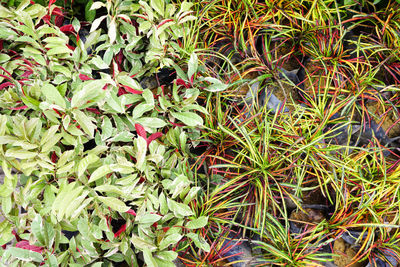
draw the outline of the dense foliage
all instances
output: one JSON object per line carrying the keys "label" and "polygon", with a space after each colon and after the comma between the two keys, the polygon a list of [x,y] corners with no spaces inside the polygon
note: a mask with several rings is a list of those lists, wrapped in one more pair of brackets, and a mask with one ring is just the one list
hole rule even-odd
{"label": "dense foliage", "polygon": [[[56,1],[2,0],[0,11],[0,161],[5,178],[0,185],[0,266],[25,266],[174,266],[179,263],[189,266],[224,266],[238,261],[269,266],[319,266],[331,260],[340,266],[340,254],[350,255],[343,266],[353,263],[400,262],[399,230],[400,176],[398,141],[400,65],[400,7],[398,1],[267,1],[245,0],[186,1],[158,0]],[[250,240],[252,255],[244,259],[234,249]]]}

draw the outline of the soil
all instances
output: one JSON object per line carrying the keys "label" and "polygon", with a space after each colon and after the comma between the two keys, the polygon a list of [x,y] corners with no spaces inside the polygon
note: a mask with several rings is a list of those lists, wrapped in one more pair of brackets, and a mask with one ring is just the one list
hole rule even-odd
{"label": "soil", "polygon": [[356,262],[352,263],[353,262],[353,258],[355,257],[357,253],[355,249],[353,248],[348,244],[341,238],[334,242],[333,251],[333,253],[338,254],[337,256],[333,256],[334,262],[338,267],[347,267],[345,266],[354,267],[364,267],[366,264],[360,262]]}
{"label": "soil", "polygon": [[317,224],[323,221],[325,218],[322,212],[319,210],[308,208],[307,208],[303,210],[306,212],[300,211],[302,210],[297,211],[293,211],[290,216],[290,219],[293,220],[294,224],[298,227],[300,228],[301,227],[305,224],[300,222],[308,222]]}
{"label": "soil", "polygon": [[[284,80],[280,80],[280,84],[276,81],[273,86],[267,86],[268,89],[272,91],[272,92],[281,102],[285,102],[286,100],[286,105],[285,105],[292,113],[295,109],[295,106],[293,104],[297,105],[301,104],[300,103],[299,101],[300,99],[297,88],[296,87],[291,85]],[[294,103],[292,104],[292,103],[292,98]],[[281,84],[282,86],[279,85]]]}
{"label": "soil", "polygon": [[[246,82],[242,84],[236,89],[235,89],[228,93],[235,98],[241,99],[239,98],[244,97],[245,97],[247,93],[250,89],[249,82]],[[256,71],[251,71],[253,72],[248,72],[242,73],[242,78],[245,79],[252,80],[257,78],[260,74]],[[238,76],[234,78],[232,82],[233,82],[237,81],[240,77]]]}
{"label": "soil", "polygon": [[381,126],[383,129],[387,134],[389,138],[400,136],[400,123],[395,123],[397,120],[395,116],[394,111],[390,111],[385,118],[383,114],[385,113],[382,107],[379,102],[375,102],[367,104],[367,108],[370,113],[376,116],[375,121],[378,125],[382,122]]}
{"label": "soil", "polygon": [[293,53],[289,55],[292,49],[289,45],[283,44],[280,42],[273,42],[272,44],[272,48],[275,53],[274,54],[274,59],[278,61],[278,65],[288,71],[294,70],[300,68],[300,64],[299,62],[293,54]]}

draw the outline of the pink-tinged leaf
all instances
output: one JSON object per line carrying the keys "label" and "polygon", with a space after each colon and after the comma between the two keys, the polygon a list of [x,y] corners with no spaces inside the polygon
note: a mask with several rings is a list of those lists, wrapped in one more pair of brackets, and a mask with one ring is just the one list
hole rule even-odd
{"label": "pink-tinged leaf", "polygon": [[0,84],[0,90],[4,89],[5,87],[12,86],[12,87],[15,86],[13,83],[9,82],[5,82],[5,83]]}
{"label": "pink-tinged leaf", "polygon": [[33,71],[29,70],[27,71],[26,71],[20,76],[23,77],[29,77],[32,73],[33,75]]}
{"label": "pink-tinged leaf", "polygon": [[51,156],[51,160],[53,163],[57,163],[56,162],[58,158],[55,152],[56,151],[53,151]]}
{"label": "pink-tinged leaf", "polygon": [[93,80],[94,79],[88,76],[83,74],[79,74],[79,78],[83,81],[89,80]]}
{"label": "pink-tinged leaf", "polygon": [[194,77],[195,74],[193,74],[190,79],[190,84],[193,85]]}
{"label": "pink-tinged leaf", "polygon": [[130,93],[135,94],[142,94],[143,92],[144,91],[140,91],[132,88],[128,86],[124,85],[121,84],[121,85],[124,89]]}
{"label": "pink-tinged leaf", "polygon": [[39,247],[34,245],[30,245],[28,240],[22,240],[17,243],[16,242],[16,247],[29,250],[40,253],[42,253],[43,249],[43,247]]}
{"label": "pink-tinged leaf", "polygon": [[126,94],[127,94],[126,90],[123,89],[123,87],[119,87],[118,92],[118,96],[120,96]]}
{"label": "pink-tinged leaf", "polygon": [[55,15],[63,17],[64,15],[59,7],[55,7],[52,12],[52,15]]}
{"label": "pink-tinged leaf", "polygon": [[29,108],[25,105],[24,106],[16,107],[9,107],[9,109],[14,110],[21,110]]}
{"label": "pink-tinged leaf", "polygon": [[29,60],[22,58],[21,58],[25,63],[31,67],[33,66],[31,62]]}
{"label": "pink-tinged leaf", "polygon": [[124,225],[122,225],[118,231],[114,234],[114,238],[115,238],[121,235],[121,233],[125,231],[127,226],[125,223]]}
{"label": "pink-tinged leaf", "polygon": [[191,86],[189,85],[182,79],[177,79],[176,82],[177,85],[182,85],[186,87],[187,88],[188,88]]}
{"label": "pink-tinged leaf", "polygon": [[161,132],[157,132],[155,133],[150,135],[148,139],[147,140],[147,145],[148,145],[154,140],[162,136],[163,134]]}
{"label": "pink-tinged leaf", "polygon": [[46,15],[42,18],[43,20],[43,21],[49,25],[51,25],[50,20],[51,16],[50,18],[50,15]]}
{"label": "pink-tinged leaf", "polygon": [[140,136],[146,140],[147,140],[146,132],[144,128],[144,127],[139,124],[135,124],[135,127],[136,131],[138,134]]}
{"label": "pink-tinged leaf", "polygon": [[75,32],[74,28],[72,24],[67,24],[69,25],[65,25],[60,28],[61,31],[65,33],[66,32]]}
{"label": "pink-tinged leaf", "polygon": [[135,211],[131,209],[129,209],[126,213],[130,214],[134,216],[136,216],[137,215]]}
{"label": "pink-tinged leaf", "polygon": [[[62,12],[61,14],[63,15],[57,15],[55,19],[55,25],[58,27],[62,27],[62,26],[64,22],[64,16]],[[55,12],[54,12],[55,14],[57,13]]]}
{"label": "pink-tinged leaf", "polygon": [[178,127],[182,127],[186,125],[183,124],[176,123],[169,121],[172,125]]}
{"label": "pink-tinged leaf", "polygon": [[86,108],[86,110],[92,112],[96,114],[101,114],[99,110],[95,108]]}
{"label": "pink-tinged leaf", "polygon": [[122,51],[120,51],[117,55],[117,61],[119,65],[122,65],[122,62],[124,57]]}

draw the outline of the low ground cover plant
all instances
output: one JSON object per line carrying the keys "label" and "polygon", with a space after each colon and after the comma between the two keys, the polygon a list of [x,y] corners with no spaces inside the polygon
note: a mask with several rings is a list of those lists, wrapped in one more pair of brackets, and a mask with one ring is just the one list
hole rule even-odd
{"label": "low ground cover plant", "polygon": [[394,266],[400,264],[399,227],[399,94],[400,74],[399,33],[400,4],[396,1],[270,1],[248,0],[183,1],[179,0],[35,1],[0,1],[0,160],[3,177],[0,184],[0,265],[7,266],[326,266]]}

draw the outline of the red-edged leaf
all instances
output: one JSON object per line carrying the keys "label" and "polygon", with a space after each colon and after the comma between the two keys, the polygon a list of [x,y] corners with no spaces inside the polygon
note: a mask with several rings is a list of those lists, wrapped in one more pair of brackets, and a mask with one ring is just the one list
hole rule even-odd
{"label": "red-edged leaf", "polygon": [[22,58],[21,58],[25,63],[31,67],[33,66],[31,62],[29,60]]}
{"label": "red-edged leaf", "polygon": [[114,238],[119,237],[117,236],[121,236],[119,235],[126,230],[126,226],[128,225],[125,224],[123,225],[122,225],[118,231],[114,234]]}
{"label": "red-edged leaf", "polygon": [[143,91],[140,91],[132,88],[128,86],[124,85],[121,84],[122,87],[127,91],[133,94],[142,94]]}
{"label": "red-edged leaf", "polygon": [[65,45],[71,50],[74,51],[75,49],[76,48],[68,44]]}
{"label": "red-edged leaf", "polygon": [[94,79],[88,76],[83,74],[79,74],[79,78],[83,81],[89,80],[93,80]]}
{"label": "red-edged leaf", "polygon": [[[11,77],[12,76],[10,72],[7,71],[4,67],[0,66],[1,71],[2,70]],[[9,79],[8,76],[7,78]],[[5,77],[6,77],[6,76],[5,75]]]}
{"label": "red-edged leaf", "polygon": [[164,19],[164,20],[160,22],[157,26],[157,30],[158,29],[163,25],[168,22],[174,21],[171,19]]}
{"label": "red-edged leaf", "polygon": [[24,106],[16,107],[9,107],[9,109],[14,110],[21,110],[29,108],[25,105]]}
{"label": "red-edged leaf", "polygon": [[1,84],[0,85],[0,90],[4,89],[6,87],[10,86],[14,86],[14,84],[10,82],[6,82]]}
{"label": "red-edged leaf", "polygon": [[136,131],[138,134],[140,136],[146,140],[147,140],[146,132],[144,128],[139,124],[135,124],[135,127]]}
{"label": "red-edged leaf", "polygon": [[43,251],[43,247],[39,247],[34,245],[30,245],[28,240],[22,240],[17,243],[16,242],[16,247],[29,250],[40,253]]}
{"label": "red-edged leaf", "polygon": [[154,140],[162,136],[163,134],[161,132],[157,132],[155,133],[150,135],[148,139],[147,140],[147,145],[148,145]]}
{"label": "red-edged leaf", "polygon": [[61,31],[65,33],[66,32],[75,32],[74,28],[72,24],[67,24],[69,25],[65,25],[60,28]]}
{"label": "red-edged leaf", "polygon": [[120,65],[122,65],[122,62],[124,57],[122,51],[120,51],[117,55],[117,63]]}
{"label": "red-edged leaf", "polygon": [[131,209],[129,209],[126,213],[130,214],[134,216],[136,216],[137,215],[135,211]]}

